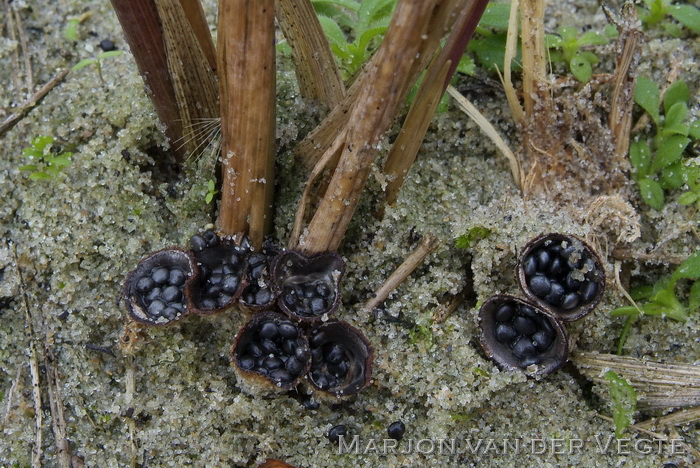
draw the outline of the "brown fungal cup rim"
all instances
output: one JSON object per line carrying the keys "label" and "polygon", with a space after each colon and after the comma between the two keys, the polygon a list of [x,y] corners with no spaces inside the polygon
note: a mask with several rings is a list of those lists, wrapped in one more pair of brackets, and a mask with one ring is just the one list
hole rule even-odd
{"label": "brown fungal cup rim", "polygon": [[207,316],[219,313],[228,309],[236,305],[240,296],[247,285],[247,261],[249,253],[241,255],[242,269],[238,288],[232,296],[230,301],[223,306],[213,309],[203,309],[197,304],[195,300],[201,293],[200,276],[200,268],[203,264],[208,266],[213,264],[203,261],[206,257],[223,258],[226,254],[221,251],[227,251],[229,255],[234,252],[236,247],[240,247],[233,236],[224,236],[217,234],[219,240],[219,244],[199,251],[192,251],[198,273],[196,280],[187,284],[186,288],[188,303],[192,313],[203,316]]}
{"label": "brown fungal cup rim", "polygon": [[273,390],[277,392],[288,391],[296,386],[306,377],[311,365],[310,349],[307,336],[304,330],[300,324],[295,324],[299,332],[298,338],[303,340],[304,345],[309,351],[309,358],[305,364],[303,369],[296,378],[286,384],[276,383],[259,373],[251,370],[244,369],[240,366],[239,361],[240,353],[236,353],[249,343],[252,338],[250,335],[258,330],[259,327],[254,327],[266,321],[273,320],[280,322],[290,322],[289,317],[279,312],[271,311],[263,311],[255,314],[245,323],[241,326],[229,350],[230,365],[234,368],[236,373],[256,386],[261,389]]}
{"label": "brown fungal cup rim", "polygon": [[[568,355],[568,337],[564,325],[551,311],[544,309],[534,302],[511,295],[495,295],[488,299],[479,309],[478,320],[481,332],[480,339],[481,344],[487,356],[494,361],[502,368],[506,370],[518,370],[524,372],[529,376],[546,375],[558,369],[566,362]],[[536,370],[531,372],[519,365],[519,359],[513,355],[509,346],[498,341],[495,336],[495,313],[499,305],[508,302],[514,302],[531,307],[539,313],[547,317],[555,332],[555,340],[549,350],[545,352],[543,361],[536,365]]]}
{"label": "brown fungal cup rim", "polygon": [[[192,312],[191,306],[187,292],[190,285],[199,275],[199,270],[196,265],[196,261],[191,252],[177,247],[171,247],[152,252],[141,259],[136,268],[132,270],[127,274],[123,289],[122,295],[129,317],[134,321],[151,326],[166,326],[177,322]],[[143,276],[139,274],[148,268],[149,272],[154,267],[158,265],[161,258],[167,256],[174,258],[174,256],[179,256],[178,260],[187,261],[180,265],[187,273],[187,278],[184,289],[186,298],[184,311],[175,318],[171,320],[153,320],[137,301],[135,289],[138,278]]]}
{"label": "brown fungal cup rim", "polygon": [[[340,282],[345,273],[346,267],[345,263],[341,256],[333,251],[324,252],[310,256],[307,256],[301,252],[294,250],[284,250],[275,258],[272,267],[273,292],[278,298],[277,302],[280,309],[287,314],[294,320],[308,324],[317,324],[323,321],[323,317],[331,315],[338,309],[341,299]],[[314,274],[318,274],[318,278],[326,277],[331,279],[335,292],[335,296],[333,302],[327,310],[320,314],[312,316],[307,316],[299,315],[288,308],[283,299],[282,293],[285,282],[283,275],[285,267],[284,263],[290,260],[295,263],[291,268],[299,266],[302,268],[310,265],[326,263],[331,269],[323,272],[319,271],[303,273],[310,276]]]}
{"label": "brown fungal cup rim", "polygon": [[[336,319],[332,319],[313,329],[309,333],[309,346],[315,334],[322,331],[326,332],[327,328],[338,327],[345,333],[351,334],[353,340],[357,344],[361,343],[366,354],[362,362],[363,368],[356,378],[348,382],[344,382],[344,387],[354,386],[350,388],[336,387],[332,389],[322,389],[316,386],[311,378],[311,368],[306,376],[306,380],[315,393],[323,398],[328,398],[337,399],[356,395],[368,386],[372,380],[373,365],[375,357],[375,351],[369,340],[366,337],[359,329],[344,321]],[[313,367],[313,361],[310,366]],[[360,377],[362,380],[360,384]]]}
{"label": "brown fungal cup rim", "polygon": [[[604,294],[606,283],[606,277],[602,262],[596,251],[586,242],[576,235],[559,233],[546,233],[538,236],[530,240],[523,249],[519,256],[515,271],[516,277],[520,287],[528,299],[536,303],[539,308],[546,309],[563,321],[568,322],[579,320],[592,312],[599,304]],[[523,263],[529,254],[541,246],[548,240],[561,241],[580,243],[585,250],[587,255],[594,261],[596,267],[601,273],[596,294],[590,302],[579,305],[571,310],[567,310],[550,304],[532,293],[529,288],[524,270]]]}

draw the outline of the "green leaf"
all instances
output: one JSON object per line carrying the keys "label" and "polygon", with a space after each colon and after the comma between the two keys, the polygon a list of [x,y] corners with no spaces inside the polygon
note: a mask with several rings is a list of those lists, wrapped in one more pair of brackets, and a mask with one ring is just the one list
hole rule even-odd
{"label": "green leaf", "polygon": [[205,201],[208,205],[213,200],[214,194],[213,192],[210,192],[206,194],[205,199]]}
{"label": "green leaf", "polygon": [[594,65],[600,62],[600,60],[597,55],[592,52],[588,51],[582,51],[578,53],[587,61],[592,65]]}
{"label": "green leaf", "polygon": [[72,153],[68,152],[61,154],[61,155],[51,159],[50,162],[51,165],[55,165],[59,167],[60,168],[70,165],[72,161],[71,159],[72,155]]}
{"label": "green leaf", "polygon": [[700,196],[700,194],[699,194],[689,191],[684,193],[679,197],[678,202],[681,205],[689,205],[699,200]]}
{"label": "green leaf", "polygon": [[67,25],[64,30],[64,37],[69,40],[73,41],[77,41],[79,39],[78,32],[78,28],[80,20],[76,18],[68,20]]}
{"label": "green leaf", "polygon": [[689,132],[689,127],[683,123],[687,114],[687,105],[683,102],[678,102],[672,106],[666,117],[663,128],[661,132],[662,136],[676,135],[687,136]]}
{"label": "green leaf", "polygon": [[208,179],[207,185],[208,191],[213,192],[215,188],[215,184],[214,180],[210,179],[209,181]]}
{"label": "green leaf", "polygon": [[39,159],[43,158],[43,150],[34,147],[30,147],[28,148],[24,148],[22,152],[25,157],[27,157],[35,159]]}
{"label": "green leaf", "polygon": [[692,31],[696,33],[700,32],[700,10],[692,5],[672,5],[669,9],[668,13],[681,23]]}
{"label": "green leaf", "polygon": [[359,50],[362,51],[363,55],[364,56],[369,47],[370,42],[377,36],[381,36],[387,31],[388,25],[384,26],[380,26],[366,30],[355,43]]}
{"label": "green leaf", "polygon": [[695,281],[692,285],[689,292],[689,303],[688,310],[690,314],[697,313],[700,309],[700,281]]}
{"label": "green leaf", "polygon": [[654,173],[661,169],[670,165],[679,160],[683,152],[690,141],[688,138],[681,135],[672,135],[660,139],[657,150],[652,162],[651,168],[651,172]]}
{"label": "green leaf", "polygon": [[614,371],[610,370],[606,372],[605,377],[608,381],[610,385],[610,404],[616,429],[616,437],[621,438],[626,428],[632,423],[632,419],[636,411],[637,399],[636,392],[626,379],[623,378]]}
{"label": "green leaf", "polygon": [[668,114],[670,108],[675,104],[681,102],[687,103],[689,100],[689,92],[687,84],[684,80],[678,80],[673,83],[667,90],[663,98],[664,108],[665,113]]}
{"label": "green leaf", "polygon": [[321,25],[331,44],[332,45],[336,45],[342,48],[347,45],[347,40],[339,25],[331,18],[325,16],[319,15],[318,18]]}
{"label": "green leaf", "polygon": [[510,4],[506,3],[489,3],[486,8],[479,22],[479,27],[491,28],[502,31],[506,31],[508,27],[510,11]]}
{"label": "green leaf", "polygon": [[31,145],[36,148],[40,150],[43,150],[54,142],[54,138],[50,136],[36,136],[32,141]]}
{"label": "green leaf", "polygon": [[662,189],[657,182],[650,178],[646,177],[639,180],[638,181],[642,198],[647,205],[657,210],[662,210],[664,203],[664,194]]}
{"label": "green leaf", "polygon": [[311,0],[314,6],[327,4],[331,5],[335,5],[347,8],[352,11],[357,12],[360,7],[360,3],[356,1],[352,0]]}
{"label": "green leaf", "polygon": [[472,247],[479,241],[485,239],[491,235],[491,229],[481,226],[476,226],[471,228],[467,233],[457,238],[455,244],[457,248],[467,249]]}
{"label": "green leaf", "polygon": [[495,71],[496,67],[501,70],[504,70],[506,34],[497,34],[491,36],[475,38],[470,41],[468,46],[468,50],[475,52],[478,60],[484,68],[490,71]]}
{"label": "green leaf", "polygon": [[676,270],[673,274],[672,277],[673,280],[681,279],[683,278],[696,280],[700,278],[700,250],[699,250],[685,260]]}
{"label": "green leaf", "polygon": [[647,112],[658,127],[660,119],[659,112],[659,90],[656,84],[647,78],[643,77],[638,77],[634,92],[635,94],[634,101]]}
{"label": "green leaf", "polygon": [[610,24],[607,24],[604,29],[604,33],[609,39],[616,38],[619,36],[619,32],[616,27]]}
{"label": "green leaf", "polygon": [[597,31],[587,31],[578,38],[577,42],[579,46],[596,45],[604,45],[608,43],[608,38],[603,34]]}
{"label": "green leaf", "polygon": [[675,294],[674,289],[675,282],[671,280],[666,288],[660,289],[652,299],[652,301],[643,305],[642,307],[645,313],[649,315],[660,316],[665,316],[677,321],[684,321],[687,317],[687,313],[686,309],[678,300]]}
{"label": "green leaf", "polygon": [[668,35],[672,37],[677,38],[681,37],[683,30],[679,24],[670,22],[665,22],[660,25]]}
{"label": "green leaf", "polygon": [[38,166],[36,165],[22,165],[24,166],[20,166],[19,169],[21,171],[36,171],[38,170]]}
{"label": "green leaf", "polygon": [[32,180],[48,180],[52,178],[48,173],[44,172],[35,172],[31,174],[30,174],[29,178]]}
{"label": "green leaf", "polygon": [[636,307],[632,306],[625,306],[613,310],[610,312],[611,316],[630,316],[635,317],[640,315],[639,311]]}
{"label": "green leaf", "polygon": [[469,56],[465,55],[460,58],[457,68],[457,72],[471,76],[475,74],[476,64]]}
{"label": "green leaf", "polygon": [[578,29],[574,27],[569,27],[563,26],[565,27],[559,27],[557,31],[564,41],[570,40],[575,41],[576,38],[578,34]]}
{"label": "green leaf", "polygon": [[632,288],[630,291],[630,296],[636,301],[644,300],[645,299],[649,299],[653,296],[654,292],[654,287],[649,285],[642,285]]}
{"label": "green leaf", "polygon": [[76,71],[86,67],[90,65],[98,63],[97,62],[97,60],[93,58],[89,59],[84,59],[80,61],[70,69],[73,71]]}
{"label": "green leaf", "polygon": [[589,81],[592,75],[592,69],[591,64],[580,54],[576,54],[571,60],[569,64],[571,71],[575,78],[581,82],[585,83]]}
{"label": "green leaf", "polygon": [[109,51],[103,52],[97,55],[97,60],[101,60],[106,58],[118,56],[124,53],[123,52],[122,50],[112,50],[114,51]]}
{"label": "green leaf", "polygon": [[390,17],[395,5],[395,0],[363,0],[357,12],[358,22],[355,30],[357,35],[361,35],[367,30],[373,27],[378,22]]}
{"label": "green leaf", "polygon": [[553,48],[561,46],[562,42],[563,42],[562,38],[556,35],[552,34],[546,34],[545,37],[545,44],[547,48]]}
{"label": "green leaf", "polygon": [[700,140],[700,119],[696,120],[695,120],[690,124],[689,131],[689,137],[690,135],[693,139],[697,139]]}
{"label": "green leaf", "polygon": [[646,142],[640,141],[631,143],[630,148],[630,160],[633,167],[636,171],[635,176],[638,179],[646,177],[648,175],[651,162],[651,152]]}
{"label": "green leaf", "polygon": [[684,172],[685,166],[679,161],[668,166],[662,170],[659,180],[660,185],[664,190],[680,188],[685,182]]}

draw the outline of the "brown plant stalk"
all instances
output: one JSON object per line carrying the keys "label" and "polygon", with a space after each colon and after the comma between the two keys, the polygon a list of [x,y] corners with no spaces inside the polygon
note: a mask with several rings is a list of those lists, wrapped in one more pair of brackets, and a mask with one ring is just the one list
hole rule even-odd
{"label": "brown plant stalk", "polygon": [[432,15],[436,1],[401,0],[398,4],[385,38],[377,54],[381,56],[382,60],[372,64],[368,74],[368,81],[374,85],[362,89],[350,116],[340,158],[327,190],[305,233],[299,238],[298,247],[307,254],[337,249],[342,239],[356,207],[371,167],[377,155],[377,145],[394,117],[409,82],[409,74],[416,61],[416,56]]}
{"label": "brown plant stalk", "polygon": [[452,77],[472,35],[488,3],[488,0],[466,0],[458,4],[460,13],[453,30],[444,46],[429,66],[400,132],[385,162],[384,169],[388,182],[386,189],[386,203],[390,205],[394,203],[407,174],[416,157],[426,132],[439,103]]}
{"label": "brown plant stalk", "polygon": [[222,130],[222,177],[221,204],[217,225],[224,235],[248,234],[252,243],[256,248],[261,246],[264,235],[270,225],[274,183],[275,93],[274,0],[219,0],[218,68],[220,83]]}
{"label": "brown plant stalk", "polygon": [[319,101],[331,109],[339,104],[345,95],[345,86],[342,80],[339,69],[334,59],[330,44],[323,30],[310,0],[276,0],[276,14],[279,24],[292,51],[292,59],[294,63],[297,80],[302,96]]}
{"label": "brown plant stalk", "polygon": [[111,0],[142,77],[159,118],[166,127],[166,134],[175,145],[174,149],[181,158],[187,150],[194,150],[203,142],[193,129],[200,118],[212,118],[218,116],[217,94],[215,77],[206,55],[212,53],[202,32],[208,29],[203,15],[192,14],[193,5],[187,2],[189,15],[180,3],[163,0],[146,0],[138,2],[127,0]]}

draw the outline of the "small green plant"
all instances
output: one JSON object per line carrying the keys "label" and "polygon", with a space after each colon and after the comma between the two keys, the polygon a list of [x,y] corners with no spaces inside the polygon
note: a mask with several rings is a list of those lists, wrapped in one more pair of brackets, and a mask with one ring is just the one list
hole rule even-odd
{"label": "small green plant", "polygon": [[[510,4],[506,3],[490,3],[485,10],[483,15],[475,31],[475,35],[468,44],[467,50],[475,55],[480,65],[492,73],[498,69],[502,70],[504,65],[507,34],[510,11]],[[519,69],[520,56],[518,52],[518,58],[513,61],[513,70]]]}
{"label": "small green plant", "polygon": [[[342,76],[346,80],[354,76],[357,72],[377,48],[387,29],[397,0],[365,0],[360,3],[346,0],[336,0],[334,1],[313,1],[319,16],[319,21],[329,39],[332,51],[338,60]],[[342,28],[349,29],[350,33],[347,37]],[[347,20],[354,16],[354,21]]]}
{"label": "small green plant", "polygon": [[67,40],[74,41],[79,40],[80,36],[79,26],[87,19],[92,16],[93,12],[89,11],[84,13],[77,17],[69,18],[67,21],[66,27],[64,29],[64,36]]}
{"label": "small green plant", "polygon": [[18,168],[22,171],[30,172],[29,178],[32,180],[46,180],[55,178],[65,167],[71,164],[72,152],[61,152],[58,146],[53,146],[54,138],[49,136],[38,136],[32,140],[31,145],[23,150],[23,155],[33,161],[32,164],[25,165]]}
{"label": "small green plant", "polygon": [[549,49],[550,59],[553,62],[560,62],[566,64],[573,76],[579,81],[584,83],[590,81],[592,74],[592,66],[596,64],[601,60],[591,51],[582,49],[589,46],[604,45],[608,43],[609,39],[617,36],[617,30],[608,24],[604,34],[597,31],[587,31],[580,35],[577,29],[572,27],[560,27],[557,31],[558,35],[548,34],[545,39],[546,45]]}
{"label": "small green plant", "polygon": [[71,68],[72,71],[76,71],[86,67],[95,64],[100,80],[104,85],[105,81],[102,72],[102,60],[110,57],[114,57],[122,54],[123,51],[118,50],[109,51],[100,53],[95,57],[81,60]]}
{"label": "small green plant", "polygon": [[468,249],[472,247],[481,240],[485,239],[491,235],[491,229],[481,226],[476,226],[469,229],[467,233],[457,238],[455,242],[455,247],[463,249]]}
{"label": "small green plant", "polygon": [[659,25],[668,33],[674,37],[679,37],[682,33],[680,25],[670,20],[671,18],[695,33],[700,32],[700,10],[695,6],[684,4],[672,4],[670,0],[644,0],[645,7],[638,8],[640,18],[644,27],[649,28]]}
{"label": "small green plant", "polygon": [[[631,290],[631,297],[636,301],[640,301],[638,305],[626,306],[611,311],[612,316],[625,316],[636,318],[642,314],[670,318],[677,321],[683,321],[687,319],[689,313],[697,312],[700,307],[700,249],[688,258],[668,277],[662,279],[655,284],[650,286],[645,285]],[[688,295],[688,306],[684,305],[679,299],[676,294],[678,282],[683,279],[693,280]]]}
{"label": "small green plant", "polygon": [[214,180],[210,179],[207,183],[207,193],[205,197],[205,203],[210,204],[214,198],[215,195],[219,193],[215,188],[215,184]]}
{"label": "small green plant", "polygon": [[688,184],[690,195],[684,194],[679,202],[683,204],[697,203],[700,193],[699,168],[690,160],[682,157],[691,140],[700,138],[700,122],[687,123],[689,91],[685,81],[679,80],[672,84],[666,92],[663,101],[663,119],[660,113],[660,94],[658,86],[647,78],[639,77],[635,89],[634,101],[647,112],[655,126],[655,136],[650,140],[641,139],[630,144],[630,158],[634,171],[634,177],[638,185],[644,202],[658,211],[664,206],[665,191],[679,188],[685,184]]}
{"label": "small green plant", "polygon": [[615,431],[617,439],[621,438],[626,428],[632,423],[632,419],[636,411],[637,397],[635,389],[630,385],[628,381],[610,369],[606,372],[605,377],[608,381],[610,386],[610,405],[616,429]]}

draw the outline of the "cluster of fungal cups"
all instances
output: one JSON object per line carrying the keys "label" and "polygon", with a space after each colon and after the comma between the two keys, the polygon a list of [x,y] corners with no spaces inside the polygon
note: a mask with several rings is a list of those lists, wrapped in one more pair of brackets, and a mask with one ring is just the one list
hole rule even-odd
{"label": "cluster of fungal cups", "polygon": [[605,285],[605,276],[601,261],[595,252],[583,240],[571,235],[553,233],[539,236],[529,242],[522,253],[516,267],[516,277],[527,299],[506,295],[496,295],[483,304],[479,313],[479,323],[482,330],[481,343],[488,356],[507,369],[521,369],[530,374],[548,374],[565,363],[568,352],[567,334],[563,323],[580,319],[594,310],[602,297]]}
{"label": "cluster of fungal cups", "polygon": [[127,277],[123,297],[130,317],[140,323],[158,326],[172,324],[190,313],[208,315],[228,309],[235,305],[253,316],[239,331],[230,352],[233,367],[251,391],[271,390],[286,391],[305,381],[318,396],[339,397],[356,394],[370,383],[374,353],[370,343],[359,330],[342,321],[330,318],[340,303],[339,284],[345,269],[344,261],[335,253],[329,252],[310,257],[266,243],[260,252],[254,252],[246,237],[238,242],[209,230],[191,237],[189,251],[176,248],[163,250],[146,257]]}

